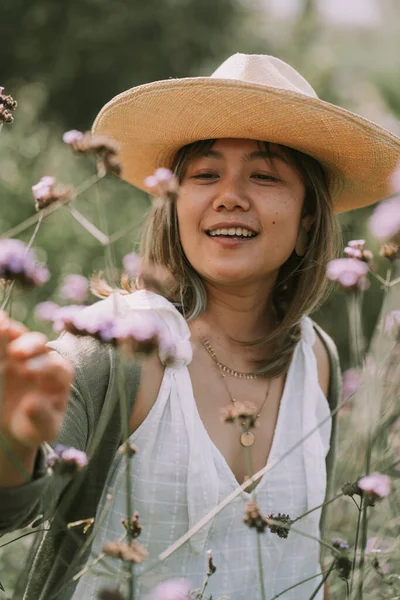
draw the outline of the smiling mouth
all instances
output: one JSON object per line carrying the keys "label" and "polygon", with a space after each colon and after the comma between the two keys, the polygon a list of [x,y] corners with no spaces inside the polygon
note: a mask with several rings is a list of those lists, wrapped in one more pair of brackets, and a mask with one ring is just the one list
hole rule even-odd
{"label": "smiling mouth", "polygon": [[216,238],[222,238],[235,240],[247,240],[252,239],[258,235],[257,233],[244,228],[224,228],[212,230],[207,230],[206,233],[209,237]]}

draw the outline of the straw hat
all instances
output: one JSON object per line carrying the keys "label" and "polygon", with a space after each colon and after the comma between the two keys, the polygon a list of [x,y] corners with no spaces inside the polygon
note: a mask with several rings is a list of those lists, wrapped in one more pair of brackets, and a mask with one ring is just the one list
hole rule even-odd
{"label": "straw hat", "polygon": [[230,57],[209,77],[200,77],[162,80],[132,88],[116,96],[101,109],[93,125],[93,133],[110,135],[122,144],[123,179],[144,190],[144,179],[159,167],[170,167],[178,149],[187,144],[202,139],[225,138],[245,138],[268,141],[297,149],[317,159],[332,177],[332,189],[337,213],[369,205],[390,194],[387,182],[400,157],[400,138],[363,117],[319,99],[311,86],[297,71],[279,59],[264,55],[247,55],[238,53]]}

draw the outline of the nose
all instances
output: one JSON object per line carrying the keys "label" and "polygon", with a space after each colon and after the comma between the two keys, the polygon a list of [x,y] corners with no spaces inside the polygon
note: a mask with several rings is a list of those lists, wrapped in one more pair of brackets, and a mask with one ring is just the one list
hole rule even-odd
{"label": "nose", "polygon": [[214,210],[219,211],[224,208],[229,211],[234,210],[238,208],[244,211],[250,210],[250,202],[243,191],[239,181],[235,178],[229,178],[227,177],[222,180],[218,186],[217,193],[213,203]]}

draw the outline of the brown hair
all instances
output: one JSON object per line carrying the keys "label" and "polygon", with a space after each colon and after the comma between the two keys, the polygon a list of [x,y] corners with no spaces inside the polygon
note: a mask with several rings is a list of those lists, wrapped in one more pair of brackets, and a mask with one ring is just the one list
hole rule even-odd
{"label": "brown hair", "polygon": [[[273,291],[273,303],[278,316],[278,327],[265,339],[250,345],[261,345],[273,342],[274,351],[267,361],[261,361],[257,363],[259,369],[271,376],[278,376],[285,373],[289,366],[294,349],[301,336],[300,323],[301,318],[315,310],[326,297],[328,283],[325,272],[327,263],[337,255],[340,241],[339,229],[334,213],[328,178],[320,163],[311,157],[291,148],[280,146],[286,158],[298,171],[302,177],[306,189],[303,213],[314,215],[315,220],[308,234],[308,244],[306,254],[300,257],[294,252],[281,267]],[[172,286],[168,293],[168,299],[177,306],[188,321],[203,313],[207,303],[207,295],[202,279],[187,260],[180,242],[176,207],[174,203],[168,202],[163,204],[155,204],[148,215],[142,236],[140,253],[145,262],[163,266],[172,276]],[[181,182],[190,161],[207,153],[216,140],[202,140],[182,147],[177,153],[172,169]],[[269,154],[269,143],[259,142],[260,148]]]}

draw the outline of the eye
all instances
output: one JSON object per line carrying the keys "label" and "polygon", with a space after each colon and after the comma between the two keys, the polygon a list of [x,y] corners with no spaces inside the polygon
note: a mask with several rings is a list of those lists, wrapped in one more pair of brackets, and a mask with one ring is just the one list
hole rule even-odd
{"label": "eye", "polygon": [[208,171],[204,171],[206,172],[196,173],[188,178],[191,179],[196,179],[206,181],[211,181],[216,179],[220,176],[217,173]]}
{"label": "eye", "polygon": [[251,175],[252,178],[257,180],[261,182],[280,182],[281,180],[277,177],[273,175],[264,173],[256,172]]}

